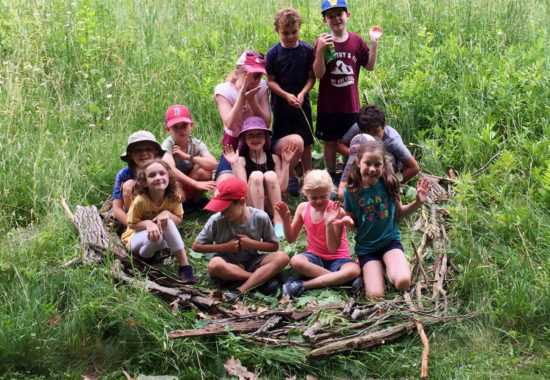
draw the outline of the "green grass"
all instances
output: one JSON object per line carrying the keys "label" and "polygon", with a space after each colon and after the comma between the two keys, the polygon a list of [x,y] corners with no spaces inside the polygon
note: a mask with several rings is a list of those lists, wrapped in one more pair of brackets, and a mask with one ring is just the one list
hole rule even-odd
{"label": "green grass", "polygon": [[[193,311],[170,312],[169,306],[151,294],[116,283],[97,268],[78,266],[63,270],[58,267],[79,253],[78,238],[58,202],[64,196],[70,205],[99,205],[111,192],[116,172],[124,165],[118,158],[130,132],[147,128],[162,140],[165,108],[178,102],[189,106],[196,125],[194,135],[205,140],[215,155],[219,155],[223,127],[213,100],[213,88],[230,72],[239,53],[248,47],[264,51],[279,40],[272,27],[275,12],[289,3],[281,1],[118,1],[0,0],[0,334],[0,376],[4,378],[77,378],[89,368],[108,379],[121,379],[123,367],[132,374],[176,374],[183,378],[228,378],[222,364],[233,354],[248,367],[272,379],[311,373],[321,378],[418,378],[422,348],[415,334],[392,345],[307,365],[300,350],[256,347],[236,336],[198,339],[170,340],[165,335],[173,329],[195,327],[198,322]],[[451,257],[462,270],[451,290],[460,295],[460,312],[483,311],[477,317],[431,328],[430,374],[432,378],[545,378],[550,371],[549,212],[550,192],[550,58],[549,39],[550,11],[548,1],[423,0],[386,2],[350,1],[349,30],[366,37],[372,24],[384,27],[376,70],[362,73],[359,86],[363,97],[384,107],[389,124],[417,146],[411,148],[425,172],[441,175],[452,167],[460,176],[451,208]],[[321,21],[319,1],[292,1],[303,17],[301,38],[311,43],[327,27]],[[181,229],[189,248],[206,218],[206,214],[188,213]],[[189,253],[203,286],[210,286],[206,272],[207,257]],[[472,178],[472,174],[498,152],[502,152],[491,167]],[[405,246],[413,235],[408,222],[402,224]],[[296,244],[282,246],[288,253],[296,252],[303,244],[303,238]],[[272,302],[268,299],[252,298],[253,303]]]}

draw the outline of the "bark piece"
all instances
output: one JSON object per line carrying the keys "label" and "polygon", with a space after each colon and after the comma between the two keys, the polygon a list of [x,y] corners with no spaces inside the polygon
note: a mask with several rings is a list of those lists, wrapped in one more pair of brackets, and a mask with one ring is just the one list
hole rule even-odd
{"label": "bark piece", "polygon": [[382,345],[386,343],[391,342],[409,333],[415,328],[414,322],[404,322],[404,323],[371,333],[365,336],[348,340],[345,340],[324,346],[313,350],[306,356],[306,360],[309,362],[324,358],[330,356],[349,352],[355,350],[360,350],[376,346]]}

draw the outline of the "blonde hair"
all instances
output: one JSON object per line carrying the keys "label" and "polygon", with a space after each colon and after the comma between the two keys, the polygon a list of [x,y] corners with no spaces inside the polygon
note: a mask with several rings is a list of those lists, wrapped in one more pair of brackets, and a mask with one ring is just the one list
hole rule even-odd
{"label": "blonde hair", "polygon": [[325,170],[315,169],[310,171],[304,176],[303,181],[303,185],[301,191],[302,194],[306,196],[308,192],[319,189],[325,189],[332,194],[335,190],[335,187],[333,183],[330,174]]}
{"label": "blonde hair", "polygon": [[277,28],[279,27],[295,25],[296,23],[300,27],[302,23],[299,13],[294,9],[290,7],[286,7],[278,11],[275,16],[274,26]]}

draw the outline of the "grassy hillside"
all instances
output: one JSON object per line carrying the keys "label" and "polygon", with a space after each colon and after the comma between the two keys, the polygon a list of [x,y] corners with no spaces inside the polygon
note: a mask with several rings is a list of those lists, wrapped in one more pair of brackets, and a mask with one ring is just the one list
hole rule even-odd
{"label": "grassy hillside", "polygon": [[[77,266],[62,271],[60,265],[80,253],[76,232],[60,206],[61,196],[71,205],[99,205],[110,195],[128,134],[146,128],[163,140],[164,111],[175,103],[188,105],[196,124],[194,135],[206,141],[217,157],[221,149],[222,125],[213,100],[213,88],[230,72],[240,52],[250,47],[264,52],[279,39],[273,28],[273,16],[282,6],[291,5],[303,15],[302,39],[313,44],[316,35],[327,30],[320,14],[320,1],[168,1],[136,0],[30,1],[0,0],[0,378],[78,378],[88,368],[108,379],[122,379],[122,367],[132,374],[171,374],[186,378],[227,378],[222,364],[232,355],[269,378],[311,374],[324,378],[418,378],[422,348],[415,334],[394,344],[351,356],[340,356],[308,366],[300,350],[253,346],[232,335],[221,338],[169,340],[166,334],[173,329],[197,326],[194,310],[173,315],[168,305],[142,290],[123,287],[95,268]],[[380,104],[387,113],[388,124],[396,128],[407,142],[414,142],[413,152],[425,172],[443,176],[452,167],[460,176],[452,206],[451,256],[462,270],[452,290],[461,296],[461,312],[483,311],[478,317],[436,327],[429,334],[431,344],[430,373],[433,378],[545,378],[550,372],[550,159],[550,5],[548,1],[482,0],[401,1],[383,2],[350,0],[351,17],[347,29],[367,37],[371,25],[383,26],[376,71],[361,73],[360,89],[365,99]],[[181,228],[189,248],[208,215],[190,212]],[[206,258],[190,253],[203,284],[207,284]],[[492,156],[502,152],[487,169],[473,176]],[[406,236],[411,233],[405,224],[401,225]],[[291,253],[297,245],[285,247]]]}

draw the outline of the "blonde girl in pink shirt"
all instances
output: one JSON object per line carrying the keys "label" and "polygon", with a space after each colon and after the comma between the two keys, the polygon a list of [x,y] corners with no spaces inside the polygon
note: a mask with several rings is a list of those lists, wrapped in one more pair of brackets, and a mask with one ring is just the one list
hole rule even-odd
{"label": "blonde girl in pink shirt", "polygon": [[297,297],[307,289],[335,286],[350,282],[360,275],[360,268],[350,257],[344,225],[336,226],[341,231],[335,231],[330,227],[328,231],[329,235],[334,233],[341,237],[339,245],[334,244],[335,239],[329,239],[327,245],[327,226],[336,218],[342,218],[344,213],[339,202],[330,201],[330,194],[335,190],[330,174],[324,170],[311,170],[304,176],[304,183],[301,191],[307,197],[308,202],[299,203],[291,223],[291,215],[287,205],[283,202],[277,203],[275,208],[282,220],[286,239],[290,243],[295,242],[304,224],[306,229],[307,243],[306,251],[293,256],[290,263],[294,270],[310,280],[301,280],[291,279],[283,285],[283,294],[292,297]]}

